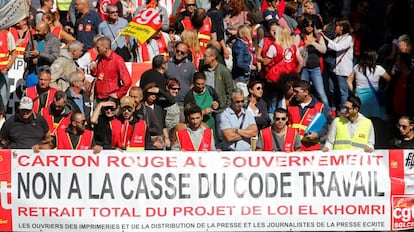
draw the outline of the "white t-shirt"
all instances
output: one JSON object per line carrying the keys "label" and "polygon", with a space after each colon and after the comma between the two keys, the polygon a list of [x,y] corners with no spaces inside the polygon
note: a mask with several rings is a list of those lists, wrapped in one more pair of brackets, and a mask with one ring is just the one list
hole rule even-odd
{"label": "white t-shirt", "polygon": [[[368,88],[370,87],[368,82],[367,79],[363,73],[364,72],[359,71],[359,64],[355,65],[353,69],[355,73],[355,76],[356,88]],[[370,80],[372,84],[375,88],[378,87],[378,84],[381,77],[385,73],[386,73],[385,69],[381,66],[380,65],[376,65],[375,71],[372,74],[368,69],[367,72],[367,76]]]}

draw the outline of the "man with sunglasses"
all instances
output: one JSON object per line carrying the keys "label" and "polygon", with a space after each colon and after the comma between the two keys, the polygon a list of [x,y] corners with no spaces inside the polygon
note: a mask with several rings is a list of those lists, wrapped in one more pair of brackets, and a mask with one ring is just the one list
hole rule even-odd
{"label": "man with sunglasses", "polygon": [[286,109],[281,108],[277,108],[274,113],[274,117],[273,119],[274,123],[271,127],[267,127],[261,130],[259,138],[256,147],[256,151],[281,151],[286,152],[301,151],[301,142],[299,133],[294,129],[287,126],[288,118],[288,113]]}
{"label": "man with sunglasses", "polygon": [[374,149],[375,137],[374,128],[371,120],[362,115],[359,111],[361,106],[361,102],[359,98],[355,96],[349,96],[346,101],[344,105],[345,112],[345,116],[338,117],[331,123],[328,134],[323,151],[326,152],[330,150],[363,150],[366,152],[372,152]]}
{"label": "man with sunglasses", "polygon": [[258,130],[253,113],[251,111],[247,111],[244,107],[245,99],[243,91],[239,88],[235,88],[232,93],[231,98],[231,102],[230,106],[225,109],[219,116],[219,120],[218,125],[219,129],[219,133],[221,132],[223,134],[218,136],[220,141],[223,136],[221,145],[222,150],[227,151],[251,151],[251,138],[257,136]]}
{"label": "man with sunglasses", "polygon": [[189,47],[186,43],[182,42],[178,42],[176,46],[174,55],[168,62],[166,73],[167,78],[176,78],[180,83],[181,88],[177,95],[176,100],[180,108],[180,121],[184,121],[184,100],[185,94],[189,91],[192,84],[192,79],[195,72],[195,67],[193,63],[188,59]]}
{"label": "man with sunglasses", "polygon": [[70,124],[67,128],[63,130],[59,130],[56,135],[56,149],[83,150],[88,150],[92,149],[94,154],[98,153],[103,149],[102,146],[95,144],[93,133],[91,130],[86,129],[86,120],[85,116],[81,113],[78,112],[71,115],[70,120]]}
{"label": "man with sunglasses", "polygon": [[181,12],[175,20],[174,28],[176,34],[181,34],[184,30],[184,26],[183,21],[184,21],[191,18],[194,14],[196,9],[197,9],[196,0],[184,0],[184,4],[185,10]]}
{"label": "man with sunglasses", "polygon": [[319,131],[312,131],[305,135],[305,131],[315,115],[319,113],[323,114],[326,118],[330,117],[328,108],[314,96],[310,92],[310,86],[309,82],[304,80],[300,80],[293,85],[294,100],[288,107],[289,116],[289,126],[297,130],[301,137],[301,144],[302,142],[301,150],[306,151],[320,150],[320,138],[326,134],[328,130],[327,124]]}
{"label": "man with sunglasses", "polygon": [[99,34],[105,35],[107,37],[112,41],[111,48],[113,50],[123,57],[126,62],[127,62],[131,59],[131,55],[128,49],[132,47],[132,43],[130,43],[130,37],[123,35],[119,36],[120,32],[128,25],[128,21],[126,19],[119,17],[119,13],[118,8],[115,4],[108,4],[106,8],[108,15],[108,19],[100,23],[98,27]]}

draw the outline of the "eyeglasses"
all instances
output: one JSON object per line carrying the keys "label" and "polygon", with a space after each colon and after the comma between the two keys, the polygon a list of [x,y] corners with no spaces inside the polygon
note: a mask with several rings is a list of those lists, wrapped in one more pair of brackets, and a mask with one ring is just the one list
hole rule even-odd
{"label": "eyeglasses", "polygon": [[179,92],[180,88],[178,87],[172,87],[171,90],[178,90]]}
{"label": "eyeglasses", "polygon": [[275,117],[275,121],[281,121],[279,120],[284,121],[288,118],[284,117]]}
{"label": "eyeglasses", "polygon": [[300,90],[294,89],[293,92],[297,94],[298,93],[303,93],[304,91],[305,90]]}
{"label": "eyeglasses", "polygon": [[105,111],[109,111],[107,110],[114,111],[117,109],[115,107],[107,106],[103,108],[104,110]]}
{"label": "eyeglasses", "polygon": [[108,13],[113,14],[117,14],[119,12],[117,11],[111,11]]}
{"label": "eyeglasses", "polygon": [[409,125],[400,125],[398,124],[396,125],[397,129],[403,128],[401,129],[406,130],[408,126]]}
{"label": "eyeglasses", "polygon": [[244,103],[244,100],[235,101],[237,100],[233,101],[233,102],[237,104]]}
{"label": "eyeglasses", "polygon": [[349,111],[355,108],[356,107],[346,107],[345,105],[344,109],[347,111]]}
{"label": "eyeglasses", "polygon": [[194,3],[192,4],[185,4],[186,7],[190,7],[191,6],[195,7],[197,5]]}
{"label": "eyeglasses", "polygon": [[83,120],[79,121],[75,121],[76,123],[85,124],[86,122],[86,120]]}
{"label": "eyeglasses", "polygon": [[260,87],[257,87],[256,90],[262,90],[264,88]]}
{"label": "eyeglasses", "polygon": [[185,52],[180,50],[176,50],[176,54],[186,55],[185,54],[187,53]]}
{"label": "eyeglasses", "polygon": [[158,96],[159,93],[151,92],[147,92],[149,96],[154,95],[154,96]]}
{"label": "eyeglasses", "polygon": [[127,111],[132,112],[133,107],[129,106],[125,106],[121,108],[122,113],[123,112]]}

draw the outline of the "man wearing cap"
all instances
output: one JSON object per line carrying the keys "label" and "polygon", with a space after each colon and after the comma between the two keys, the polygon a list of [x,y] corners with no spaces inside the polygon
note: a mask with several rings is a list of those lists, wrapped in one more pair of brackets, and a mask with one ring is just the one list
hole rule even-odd
{"label": "man wearing cap", "polygon": [[56,145],[57,149],[85,150],[92,149],[94,154],[98,153],[103,149],[102,146],[96,145],[93,135],[93,131],[86,129],[86,121],[85,116],[81,113],[77,112],[72,114],[70,119],[71,119],[70,125],[64,130],[57,131],[56,138]]}
{"label": "man wearing cap", "polygon": [[153,148],[159,149],[163,148],[163,144],[159,141],[157,141],[154,137],[154,141],[151,140],[151,136],[147,128],[146,122],[138,117],[134,117],[135,105],[135,99],[129,96],[125,96],[121,98],[120,104],[120,108],[121,112],[118,118],[121,122],[121,126],[120,130],[121,138],[122,148],[128,150],[134,150],[155,149]]}
{"label": "man wearing cap", "polygon": [[33,112],[33,101],[28,97],[23,97],[20,102],[18,112],[7,120],[0,131],[0,147],[7,149],[33,149],[34,152],[38,153],[42,149],[51,149],[53,146],[51,140],[51,135],[49,131],[49,127],[45,119],[41,116]]}

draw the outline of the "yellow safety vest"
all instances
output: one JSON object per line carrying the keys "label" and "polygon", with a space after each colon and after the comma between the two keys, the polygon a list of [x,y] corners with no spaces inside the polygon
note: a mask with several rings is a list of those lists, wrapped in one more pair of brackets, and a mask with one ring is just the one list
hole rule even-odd
{"label": "yellow safety vest", "polygon": [[365,148],[368,144],[368,139],[369,133],[371,126],[371,122],[369,119],[365,118],[360,121],[358,126],[351,141],[351,139],[346,125],[346,121],[344,117],[335,118],[336,122],[336,136],[333,148],[335,150],[361,150]]}
{"label": "yellow safety vest", "polygon": [[57,6],[60,12],[61,11],[69,11],[70,5],[72,1],[73,0],[57,0]]}

